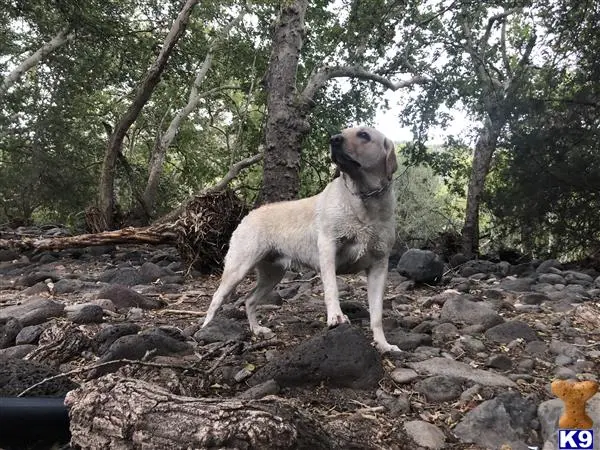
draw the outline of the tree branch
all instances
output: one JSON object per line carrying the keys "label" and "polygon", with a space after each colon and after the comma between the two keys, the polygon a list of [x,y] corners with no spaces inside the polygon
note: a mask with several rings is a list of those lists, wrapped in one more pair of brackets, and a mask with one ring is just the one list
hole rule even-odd
{"label": "tree branch", "polygon": [[503,21],[501,29],[500,43],[502,59],[506,73],[508,79],[512,78],[512,71],[510,65],[509,59],[507,54],[506,39],[506,21]]}
{"label": "tree branch", "polygon": [[492,28],[495,22],[506,19],[510,15],[516,12],[521,11],[521,8],[511,8],[493,16],[489,18],[484,34],[480,41],[480,46],[487,45],[488,41],[490,37]]}
{"label": "tree branch", "polygon": [[394,82],[384,76],[370,72],[359,66],[325,66],[320,68],[311,75],[304,90],[301,95],[304,102],[311,102],[316,94],[329,79],[346,77],[374,81],[384,86],[393,91],[408,87],[428,81],[428,78],[418,75],[404,81]]}
{"label": "tree branch", "polygon": [[69,29],[65,27],[55,36],[49,41],[43,44],[38,50],[28,57],[15,69],[8,75],[4,79],[0,88],[0,92],[6,91],[28,71],[34,67],[46,56],[61,46],[70,41],[75,37],[75,32],[69,32]]}
{"label": "tree branch", "polygon": [[224,189],[233,179],[237,177],[242,170],[262,160],[263,156],[263,153],[260,153],[244,159],[232,165],[227,173],[218,183],[211,187],[204,190],[203,192],[204,194],[218,192]]}

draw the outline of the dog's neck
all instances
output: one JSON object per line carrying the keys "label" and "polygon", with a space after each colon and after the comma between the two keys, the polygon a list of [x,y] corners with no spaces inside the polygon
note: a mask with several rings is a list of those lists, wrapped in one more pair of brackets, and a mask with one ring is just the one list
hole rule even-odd
{"label": "dog's neck", "polygon": [[359,187],[357,183],[353,180],[346,174],[342,172],[341,177],[347,189],[352,195],[357,197],[364,201],[373,198],[379,198],[390,192],[393,182],[391,181],[377,188],[364,188]]}

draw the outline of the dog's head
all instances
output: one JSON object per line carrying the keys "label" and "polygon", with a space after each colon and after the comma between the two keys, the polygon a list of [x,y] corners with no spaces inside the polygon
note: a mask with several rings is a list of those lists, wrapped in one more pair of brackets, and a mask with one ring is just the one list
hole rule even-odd
{"label": "dog's head", "polygon": [[373,187],[391,181],[394,173],[398,166],[393,142],[375,129],[363,126],[345,129],[341,133],[331,137],[330,141],[332,161],[338,166],[340,171],[346,173],[353,179],[360,183],[365,183]]}

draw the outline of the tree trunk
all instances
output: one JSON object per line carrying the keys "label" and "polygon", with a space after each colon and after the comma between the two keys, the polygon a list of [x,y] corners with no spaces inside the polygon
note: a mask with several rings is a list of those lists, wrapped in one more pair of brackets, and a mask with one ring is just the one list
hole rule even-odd
{"label": "tree trunk", "polygon": [[13,85],[28,71],[37,65],[43,58],[74,38],[75,36],[74,32],[69,32],[68,28],[64,28],[48,42],[44,43],[38,50],[28,57],[15,69],[8,75],[4,79],[0,88],[0,93],[6,91]]}
{"label": "tree trunk", "polygon": [[308,0],[295,0],[283,4],[280,16],[274,32],[272,50],[267,73],[264,82],[267,95],[267,117],[265,137],[263,184],[256,204],[295,199],[300,188],[300,165],[302,144],[310,129],[306,119],[307,113],[304,102],[299,99],[296,83],[296,73],[305,34],[305,15],[308,5]]}
{"label": "tree trunk", "polygon": [[481,197],[484,187],[486,177],[489,171],[493,154],[496,148],[499,132],[501,127],[488,118],[486,119],[475,146],[471,173],[468,188],[464,225],[462,231],[462,252],[469,258],[476,256],[479,250],[479,209]]}
{"label": "tree trunk", "polygon": [[186,29],[193,8],[199,0],[187,0],[179,14],[173,23],[157,58],[147,72],[135,95],[134,99],[125,114],[118,123],[110,136],[103,163],[99,187],[99,206],[108,228],[113,228],[113,210],[115,205],[113,200],[114,182],[116,161],[126,134],[130,127],[135,121],[144,106],[150,98],[152,93],[159,81],[174,47]]}
{"label": "tree trunk", "polygon": [[276,398],[252,401],[244,401],[232,399],[209,399],[185,397],[174,395],[160,387],[137,379],[122,378],[112,374],[84,384],[79,388],[68,393],[64,403],[69,407],[71,439],[71,445],[78,448],[103,450],[109,448],[119,449],[216,448],[291,449],[295,448],[318,449],[340,448],[318,422],[285,400]]}

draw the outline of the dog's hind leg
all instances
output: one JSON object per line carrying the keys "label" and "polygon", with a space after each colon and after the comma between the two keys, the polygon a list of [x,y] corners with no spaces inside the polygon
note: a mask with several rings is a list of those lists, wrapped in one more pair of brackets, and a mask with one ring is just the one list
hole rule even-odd
{"label": "dog's hind leg", "polygon": [[255,287],[245,300],[246,312],[251,330],[255,335],[259,335],[268,339],[273,337],[274,333],[268,328],[258,324],[256,309],[259,300],[268,295],[281,280],[285,274],[285,266],[264,261],[256,265],[257,273],[257,283]]}

